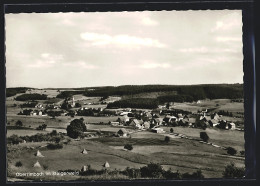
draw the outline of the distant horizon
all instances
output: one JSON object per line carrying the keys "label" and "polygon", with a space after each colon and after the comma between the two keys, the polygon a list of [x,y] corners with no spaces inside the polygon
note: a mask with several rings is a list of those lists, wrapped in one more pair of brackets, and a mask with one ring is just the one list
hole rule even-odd
{"label": "distant horizon", "polygon": [[231,85],[237,84],[242,85],[245,83],[210,83],[212,84],[206,83],[203,83],[199,84],[139,84],[141,85],[134,84],[136,85],[132,84],[125,84],[116,86],[110,85],[100,86],[78,87],[45,87],[41,88],[25,86],[10,87],[6,87],[6,89],[11,88],[23,88],[40,89],[80,89],[87,88],[104,87],[112,87],[129,86],[140,86],[153,85],[157,85],[174,86],[188,86],[205,85],[223,85],[227,84],[225,85],[233,84]]}

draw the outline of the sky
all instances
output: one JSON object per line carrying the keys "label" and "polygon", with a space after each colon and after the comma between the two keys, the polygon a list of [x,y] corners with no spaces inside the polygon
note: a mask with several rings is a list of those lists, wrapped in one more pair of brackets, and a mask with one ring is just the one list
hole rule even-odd
{"label": "sky", "polygon": [[202,10],[190,11],[155,11],[133,12],[105,12],[59,13],[33,13],[5,14],[6,44],[6,87],[61,88],[68,88],[102,86],[137,85],[152,84],[184,85],[197,84],[243,83],[243,73],[242,14],[241,10]]}

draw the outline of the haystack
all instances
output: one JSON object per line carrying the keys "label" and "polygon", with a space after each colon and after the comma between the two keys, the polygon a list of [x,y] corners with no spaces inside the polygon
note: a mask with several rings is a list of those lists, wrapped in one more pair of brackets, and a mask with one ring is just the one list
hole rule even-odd
{"label": "haystack", "polygon": [[39,150],[38,150],[36,154],[36,156],[40,157],[44,157]]}
{"label": "haystack", "polygon": [[80,153],[84,154],[88,154],[87,150],[85,149]]}
{"label": "haystack", "polygon": [[109,168],[110,166],[108,162],[106,161],[103,166],[106,168]]}
{"label": "haystack", "polygon": [[40,163],[38,161],[37,159],[37,161],[34,165],[33,167],[41,167]]}

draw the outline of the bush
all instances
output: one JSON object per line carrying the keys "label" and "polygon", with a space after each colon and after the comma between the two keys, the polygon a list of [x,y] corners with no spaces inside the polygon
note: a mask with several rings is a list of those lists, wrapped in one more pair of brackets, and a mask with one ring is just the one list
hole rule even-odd
{"label": "bush", "polygon": [[245,174],[245,168],[239,168],[235,166],[233,162],[230,163],[230,164],[225,167],[225,171],[223,173],[223,177],[226,178],[242,178]]}
{"label": "bush", "polygon": [[16,126],[21,127],[23,126],[23,124],[19,119],[15,124]]}
{"label": "bush", "polygon": [[200,169],[195,172],[191,174],[190,173],[186,173],[182,174],[182,178],[185,179],[203,179],[204,177],[204,175],[203,175],[201,170]]}
{"label": "bush", "polygon": [[167,143],[169,143],[170,139],[170,137],[169,136],[165,136],[164,142],[165,141]]}
{"label": "bush", "polygon": [[7,138],[7,143],[10,144],[18,144],[22,142],[23,140],[17,135],[13,134],[13,135]]}
{"label": "bush", "polygon": [[200,137],[204,142],[208,142],[209,138],[209,137],[206,132],[200,132]]}
{"label": "bush", "polygon": [[171,128],[170,131],[172,134],[174,132],[173,128]]}
{"label": "bush", "polygon": [[21,161],[17,161],[19,162],[16,162],[15,166],[17,167],[21,167],[22,166],[22,162]]}
{"label": "bush", "polygon": [[155,163],[151,163],[146,166],[140,168],[141,174],[142,177],[147,178],[162,178],[163,173],[164,171],[161,165]]}
{"label": "bush", "polygon": [[64,148],[63,147],[63,145],[58,143],[54,144],[51,143],[47,145],[47,148],[51,150],[60,149]]}
{"label": "bush", "polygon": [[124,147],[124,149],[131,150],[133,149],[133,146],[130,144],[126,144]]}
{"label": "bush", "polygon": [[227,153],[231,155],[235,155],[237,152],[237,150],[232,147],[228,147],[227,149]]}

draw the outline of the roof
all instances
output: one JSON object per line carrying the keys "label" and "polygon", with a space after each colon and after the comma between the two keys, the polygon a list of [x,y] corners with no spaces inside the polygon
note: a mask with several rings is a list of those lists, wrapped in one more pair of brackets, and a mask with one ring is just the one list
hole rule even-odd
{"label": "roof", "polygon": [[124,133],[128,133],[126,129],[125,128],[121,128],[121,130],[120,128],[118,132],[122,131]]}
{"label": "roof", "polygon": [[217,120],[213,119],[209,121],[213,123],[211,124],[218,124],[219,122]]}
{"label": "roof", "polygon": [[159,123],[163,121],[163,118],[156,118],[154,119],[156,122],[160,122]]}
{"label": "roof", "polygon": [[195,123],[196,122],[196,118],[189,118],[189,122],[191,123]]}

